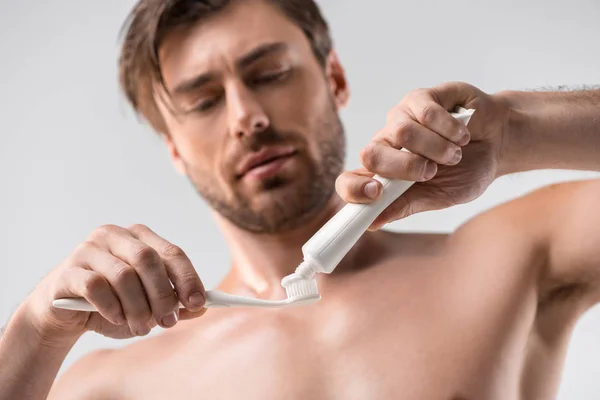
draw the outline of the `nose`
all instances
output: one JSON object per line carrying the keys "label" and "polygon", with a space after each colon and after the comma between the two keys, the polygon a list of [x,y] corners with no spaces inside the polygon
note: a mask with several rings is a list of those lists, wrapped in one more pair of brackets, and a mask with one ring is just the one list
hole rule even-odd
{"label": "nose", "polygon": [[253,94],[243,85],[237,85],[229,88],[227,95],[227,103],[230,133],[234,138],[241,139],[263,131],[269,127],[270,123],[269,119],[263,107]]}

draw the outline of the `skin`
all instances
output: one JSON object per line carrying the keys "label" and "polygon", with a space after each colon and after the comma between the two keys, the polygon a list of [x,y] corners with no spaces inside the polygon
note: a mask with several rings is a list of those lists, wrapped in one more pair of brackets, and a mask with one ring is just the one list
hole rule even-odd
{"label": "skin", "polygon": [[[599,222],[600,215],[587,213],[600,196],[600,181],[590,181],[552,186],[477,216],[451,235],[406,235],[379,233],[376,244],[351,271],[347,268],[318,280],[323,297],[318,306],[277,310],[210,310],[198,321],[183,323],[164,334],[119,350],[102,351],[84,358],[60,380],[50,398],[115,398],[192,398],[202,393],[218,400],[237,397],[269,399],[287,398],[350,399],[376,398],[437,399],[551,399],[555,397],[570,333],[578,317],[598,300],[597,267],[600,257],[597,246],[600,234],[589,221]],[[148,377],[177,377],[173,379],[148,379]]]}
{"label": "skin", "polygon": [[[322,399],[404,398],[409,399],[550,399],[555,396],[569,336],[578,317],[598,301],[599,230],[596,202],[600,195],[599,181],[586,181],[550,186],[481,214],[450,235],[396,234],[376,229],[386,222],[425,210],[442,208],[474,199],[499,175],[554,165],[558,158],[548,139],[561,148],[573,169],[600,169],[592,150],[600,135],[583,121],[593,121],[593,107],[576,106],[580,117],[570,124],[563,106],[574,99],[562,94],[547,98],[540,109],[538,98],[508,91],[490,96],[467,84],[447,84],[411,93],[389,112],[386,124],[361,155],[364,169],[342,173],[335,183],[318,166],[336,166],[319,143],[340,141],[335,112],[348,101],[348,87],[340,61],[332,51],[324,69],[315,58],[301,30],[265,2],[239,2],[199,25],[169,34],[159,50],[166,86],[172,94],[180,83],[210,70],[219,77],[201,90],[172,97],[172,104],[159,103],[168,129],[163,135],[176,169],[187,176],[211,205],[222,207],[214,214],[231,249],[232,269],[217,289],[260,298],[279,299],[285,296],[279,282],[302,262],[301,245],[347,201],[368,203],[382,193],[377,182],[373,192],[364,190],[374,174],[419,181],[383,214],[330,275],[317,276],[323,299],[314,306],[275,310],[245,309],[207,310],[191,295],[204,293],[204,287],[184,251],[145,226],[101,226],[59,266],[44,279],[15,313],[0,343],[0,398],[49,399],[209,398]],[[276,173],[277,185],[266,184],[264,179],[234,179],[236,166],[229,161],[252,151],[252,143],[270,129],[281,142],[295,147],[297,154]],[[144,336],[158,324],[167,331],[121,349],[96,351],[81,359],[53,384],[58,368],[77,339],[89,329],[114,338]],[[101,311],[90,313],[52,309],[51,299],[82,295]],[[331,186],[316,195],[313,206],[304,208],[292,200],[306,191],[315,176]],[[238,68],[235,61],[273,41],[285,44],[246,68]],[[466,130],[447,112],[458,104],[478,110]],[[287,78],[263,85],[249,84],[285,66],[293,71]],[[209,112],[185,112],[206,101],[214,103]],[[582,142],[559,135],[568,124]],[[548,113],[556,118],[551,125],[546,122]],[[539,132],[526,140],[524,132]],[[186,308],[176,309],[178,298]],[[398,151],[405,146],[412,154]]]}

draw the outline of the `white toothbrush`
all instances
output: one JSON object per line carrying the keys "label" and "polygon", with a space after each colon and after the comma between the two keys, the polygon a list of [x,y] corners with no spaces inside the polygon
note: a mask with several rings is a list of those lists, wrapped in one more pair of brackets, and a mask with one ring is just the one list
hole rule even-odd
{"label": "white toothbrush", "polygon": [[[368,204],[347,204],[322,227],[302,248],[304,260],[296,270],[282,280],[281,285],[286,289],[287,299],[281,300],[266,300],[234,295],[215,290],[206,292],[205,308],[247,307],[264,308],[279,308],[297,305],[305,305],[317,302],[321,297],[314,277],[316,273],[331,273],[381,212],[413,185],[414,182],[387,179],[377,175],[373,177],[383,184],[383,194],[375,201]],[[82,311],[97,311],[94,306],[82,298],[66,298],[54,300],[53,306],[59,308]],[[469,110],[459,107],[457,112],[451,113],[453,117],[467,125],[475,110]]]}
{"label": "white toothbrush", "polygon": [[[206,296],[205,308],[251,307],[258,308],[280,308],[299,305],[307,305],[319,301],[321,297],[318,291],[316,280],[312,279],[308,279],[295,285],[291,290],[286,290],[288,297],[283,300],[266,300],[234,295],[216,290],[210,290],[205,292]],[[70,310],[94,312],[98,310],[84,298],[78,297],[76,298],[62,298],[53,301],[53,307]],[[184,308],[183,304],[179,302],[179,308]]]}

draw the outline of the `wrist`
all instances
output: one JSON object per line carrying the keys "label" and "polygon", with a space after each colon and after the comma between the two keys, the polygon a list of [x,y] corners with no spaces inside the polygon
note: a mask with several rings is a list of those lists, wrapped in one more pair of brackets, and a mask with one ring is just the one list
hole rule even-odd
{"label": "wrist", "polygon": [[531,108],[536,100],[530,97],[530,93],[514,91],[502,91],[491,96],[506,110],[504,121],[502,125],[498,156],[498,166],[497,177],[519,172],[529,171],[536,168],[533,163],[535,158],[530,155],[535,152],[536,139],[535,134],[536,130],[534,126],[535,124]]}
{"label": "wrist", "polygon": [[68,337],[64,335],[62,337],[46,336],[32,321],[26,306],[22,304],[9,322],[3,335],[0,339],[0,387],[2,391],[0,398],[21,399],[43,399],[47,397],[60,368],[76,341],[75,337]]}
{"label": "wrist", "polygon": [[39,319],[35,317],[36,313],[35,314],[26,301],[24,302],[15,313],[7,328],[18,332],[28,339],[32,346],[38,349],[45,349],[70,350],[78,340],[82,336],[84,332],[66,332],[58,328],[48,320],[41,318]]}

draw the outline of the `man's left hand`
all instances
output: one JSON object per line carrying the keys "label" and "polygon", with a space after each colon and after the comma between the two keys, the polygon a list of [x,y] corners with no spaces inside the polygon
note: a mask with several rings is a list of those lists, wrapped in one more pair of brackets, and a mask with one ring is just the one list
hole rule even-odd
{"label": "man's left hand", "polygon": [[[377,133],[361,154],[361,162],[364,168],[343,173],[336,182],[336,190],[347,203],[370,203],[382,194],[381,184],[372,177],[376,174],[388,178],[417,182],[385,210],[374,222],[370,229],[377,229],[389,222],[407,217],[418,212],[442,209],[471,201],[482,194],[497,176],[502,140],[508,125],[509,109],[499,96],[488,95],[475,87],[464,83],[447,83],[428,89],[421,89],[411,92],[395,107],[388,113],[386,126]],[[449,114],[458,106],[476,110],[467,127]],[[410,152],[399,151],[404,148]]]}

